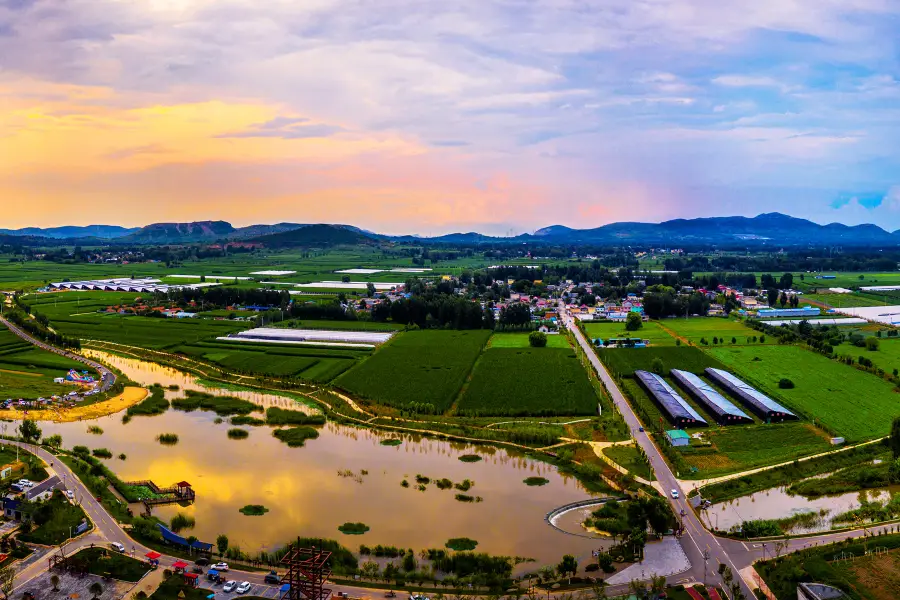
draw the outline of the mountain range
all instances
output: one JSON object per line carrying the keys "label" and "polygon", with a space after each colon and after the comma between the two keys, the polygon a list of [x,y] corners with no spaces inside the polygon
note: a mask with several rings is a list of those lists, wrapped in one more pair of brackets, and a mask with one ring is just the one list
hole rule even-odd
{"label": "mountain range", "polygon": [[670,220],[659,223],[619,222],[589,229],[576,229],[560,225],[553,225],[513,237],[493,237],[474,232],[450,234],[432,237],[380,235],[351,225],[282,223],[254,225],[236,228],[226,221],[202,221],[186,223],[157,223],[138,228],[126,228],[113,225],[69,226],[49,228],[0,229],[0,242],[33,245],[58,244],[60,240],[85,244],[175,244],[235,240],[252,241],[270,247],[348,245],[386,241],[445,244],[516,243],[546,244],[667,245],[709,244],[791,246],[810,244],[860,246],[900,246],[900,231],[890,232],[871,224],[851,226],[835,223],[824,225],[778,213],[766,213],[753,217],[720,217]]}

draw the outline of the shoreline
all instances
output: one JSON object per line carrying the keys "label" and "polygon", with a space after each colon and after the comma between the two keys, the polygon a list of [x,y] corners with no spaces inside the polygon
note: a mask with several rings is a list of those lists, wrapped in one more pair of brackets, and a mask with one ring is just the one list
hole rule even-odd
{"label": "shoreline", "polygon": [[124,389],[122,393],[112,398],[85,406],[78,406],[60,411],[45,409],[31,410],[27,411],[15,410],[0,410],[0,419],[11,420],[19,420],[50,421],[58,423],[65,423],[96,419],[114,414],[130,407],[142,401],[149,395],[149,391],[143,387],[129,386]]}

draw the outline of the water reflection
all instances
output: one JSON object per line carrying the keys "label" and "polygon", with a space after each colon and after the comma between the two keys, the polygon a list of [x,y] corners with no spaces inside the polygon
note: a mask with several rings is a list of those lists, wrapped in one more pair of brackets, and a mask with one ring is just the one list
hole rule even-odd
{"label": "water reflection", "polygon": [[[404,435],[400,446],[383,446],[380,441],[397,435],[332,423],[323,426],[319,439],[307,441],[304,448],[289,448],[273,437],[269,426],[251,428],[248,440],[228,439],[229,422],[215,423],[215,413],[199,411],[187,413],[172,410],[156,417],[136,417],[124,425],[119,414],[96,420],[105,433],[99,436],[86,433],[89,423],[41,423],[45,435],[60,433],[68,449],[77,444],[109,448],[114,454],[125,453],[128,459],[105,462],[125,480],[151,479],[163,486],[186,479],[197,492],[197,504],[186,508],[174,506],[156,508],[154,514],[167,521],[179,511],[195,516],[197,525],[191,534],[211,543],[220,532],[228,535],[232,544],[251,552],[274,549],[296,535],[336,538],[354,549],[359,543],[392,545],[417,549],[442,546],[451,537],[468,537],[478,540],[480,552],[533,557],[541,564],[556,563],[568,552],[583,560],[609,540],[593,540],[567,535],[548,526],[543,517],[557,506],[591,497],[574,478],[562,475],[550,465],[499,449]],[[154,383],[241,397],[268,406],[290,407],[294,400],[276,395],[213,389],[200,384],[191,376],[167,367],[119,357],[102,357],[141,384]],[[483,497],[483,503],[464,503],[456,500],[457,489],[441,490],[431,483],[424,492],[400,486],[403,478],[413,483],[417,474],[459,482],[470,478],[476,485],[466,493]],[[336,528],[346,521],[367,523],[372,530],[363,536],[342,535]],[[238,509],[248,504],[264,504],[270,511],[262,517],[244,516]],[[176,433],[180,440],[176,446],[163,446],[154,440],[161,433]],[[527,487],[522,480],[529,476],[543,476],[551,481],[544,487]],[[457,457],[477,452],[484,460],[466,464]],[[356,477],[339,476],[349,469]]]}
{"label": "water reflection", "polygon": [[[827,511],[825,515],[814,524],[808,527],[798,526],[791,530],[793,534],[817,532],[831,529],[833,519],[836,515],[860,507],[859,491],[807,499],[803,496],[787,494],[786,487],[779,487],[759,492],[733,500],[714,505],[701,513],[701,518],[708,527],[726,531],[744,521],[763,519],[781,519],[804,513]],[[868,491],[869,500],[886,501],[894,489],[877,489]]]}

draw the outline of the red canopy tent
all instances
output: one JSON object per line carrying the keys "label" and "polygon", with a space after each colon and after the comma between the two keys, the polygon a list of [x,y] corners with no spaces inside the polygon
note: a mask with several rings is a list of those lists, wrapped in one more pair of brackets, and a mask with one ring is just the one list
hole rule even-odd
{"label": "red canopy tent", "polygon": [[161,556],[161,554],[155,551],[149,551],[145,556],[150,560],[158,560]]}
{"label": "red canopy tent", "polygon": [[184,571],[189,565],[185,562],[181,560],[175,562],[172,566],[173,568],[176,572],[180,571]]}

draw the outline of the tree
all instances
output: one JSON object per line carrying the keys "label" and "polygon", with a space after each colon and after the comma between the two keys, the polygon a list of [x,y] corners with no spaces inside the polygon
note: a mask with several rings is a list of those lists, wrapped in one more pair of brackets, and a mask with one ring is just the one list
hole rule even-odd
{"label": "tree", "polygon": [[59,587],[60,579],[58,575],[54,574],[53,574],[50,579],[51,584],[54,592],[59,591]]}
{"label": "tree", "polygon": [[199,539],[195,536],[191,535],[186,539],[189,549],[189,553],[192,553],[193,547],[194,549],[194,545],[198,540]]}
{"label": "tree", "polygon": [[568,554],[563,556],[562,560],[557,566],[557,572],[560,577],[572,577],[577,571],[578,567],[578,563],[576,559],[573,555]]}
{"label": "tree", "polygon": [[103,592],[103,587],[100,583],[95,581],[89,586],[88,591],[92,594],[93,598],[98,598]]}
{"label": "tree", "polygon": [[367,282],[366,287],[367,291],[367,295],[369,298],[373,298],[375,296],[376,290],[375,284],[371,282]]}
{"label": "tree", "polygon": [[216,545],[220,555],[220,557],[224,555],[227,550],[229,545],[229,540],[226,534],[220,534],[216,539]]}
{"label": "tree", "polygon": [[636,331],[642,328],[642,319],[640,314],[636,312],[629,312],[626,318],[625,327],[627,331]]}
{"label": "tree", "polygon": [[665,376],[667,373],[663,361],[658,357],[654,357],[650,364],[650,368],[651,372],[661,375]]}
{"label": "tree", "polygon": [[529,343],[531,347],[540,348],[544,348],[547,344],[547,336],[545,333],[538,331],[534,331],[529,334]]}
{"label": "tree", "polygon": [[53,448],[60,448],[62,444],[62,437],[58,434],[54,434],[43,439],[43,444],[44,444]]}
{"label": "tree", "polygon": [[879,347],[879,340],[874,337],[867,337],[865,341],[865,346],[868,351],[877,351]]}
{"label": "tree", "polygon": [[650,591],[652,595],[657,596],[662,593],[665,589],[666,585],[666,580],[664,576],[660,576],[652,575],[650,582]]}
{"label": "tree", "polygon": [[22,422],[19,428],[20,435],[25,442],[36,443],[40,438],[42,434],[41,430],[37,425],[35,421],[27,419]]}
{"label": "tree", "polygon": [[648,587],[645,582],[636,580],[629,581],[629,589],[637,598],[642,599],[647,598],[648,592]]}
{"label": "tree", "polygon": [[0,593],[3,593],[4,600],[8,600],[10,594],[14,588],[14,584],[16,573],[15,569],[10,566],[7,566],[0,569]]}
{"label": "tree", "polygon": [[893,456],[895,459],[900,458],[900,417],[895,417],[893,421],[889,440],[889,444],[892,451]]}

